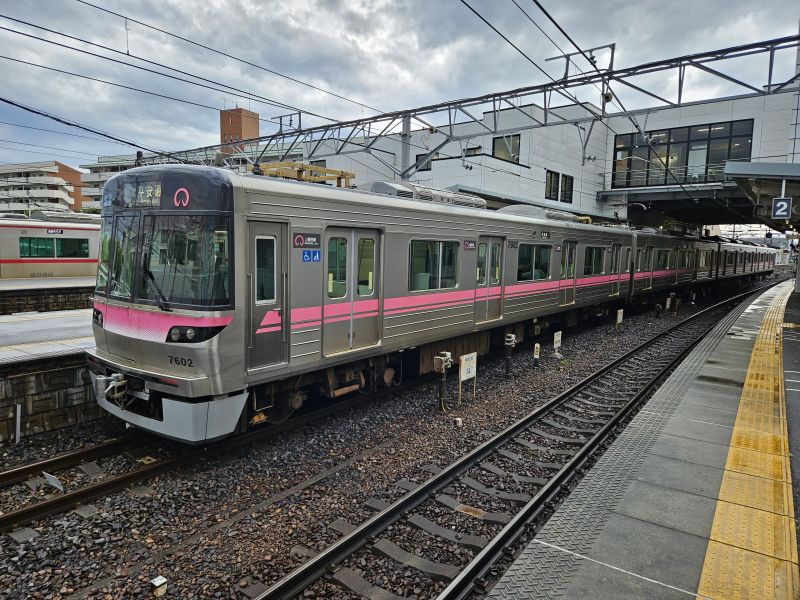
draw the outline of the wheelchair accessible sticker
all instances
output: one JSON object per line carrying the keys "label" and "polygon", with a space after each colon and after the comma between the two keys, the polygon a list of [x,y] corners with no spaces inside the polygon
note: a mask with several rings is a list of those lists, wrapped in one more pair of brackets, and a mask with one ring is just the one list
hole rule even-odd
{"label": "wheelchair accessible sticker", "polygon": [[317,263],[321,262],[321,252],[318,250],[302,250],[302,262],[307,263]]}

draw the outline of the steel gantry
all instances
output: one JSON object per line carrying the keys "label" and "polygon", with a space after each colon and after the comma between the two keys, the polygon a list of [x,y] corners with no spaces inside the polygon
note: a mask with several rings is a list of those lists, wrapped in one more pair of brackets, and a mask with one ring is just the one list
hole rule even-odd
{"label": "steel gantry", "polygon": [[[143,161],[151,163],[176,161],[234,167],[256,164],[268,156],[279,162],[300,157],[306,162],[336,155],[367,153],[402,179],[406,179],[449,144],[474,138],[476,134],[460,132],[455,126],[471,125],[496,137],[508,136],[521,131],[556,125],[591,125],[617,113],[608,113],[608,106],[614,104],[613,86],[621,85],[645,95],[656,104],[643,109],[648,111],[684,106],[688,71],[695,70],[736,85],[743,93],[718,100],[783,93],[800,77],[797,71],[786,80],[774,82],[776,53],[800,46],[800,34],[640,64],[633,67],[596,69],[570,76],[566,70],[565,77],[555,81],[365,117],[310,127],[300,127],[302,114],[295,113],[297,126],[289,126],[283,117],[276,132],[256,138],[169,153],[171,157],[157,156],[146,157]],[[720,63],[754,55],[768,55],[768,63],[763,81],[754,83],[728,75],[719,69]],[[552,107],[553,94],[575,100],[573,91],[592,86],[600,96],[598,104],[578,100],[582,114],[576,117],[563,115],[565,106]],[[678,74],[672,100],[649,89],[635,79],[646,75],[672,71]],[[427,130],[438,138],[415,161],[410,158],[411,126]],[[398,136],[402,145],[401,163],[399,168],[381,155],[388,152],[375,146],[379,140]],[[524,116],[525,122],[505,129],[500,126],[500,111],[512,111]],[[585,150],[591,129],[580,137]]]}

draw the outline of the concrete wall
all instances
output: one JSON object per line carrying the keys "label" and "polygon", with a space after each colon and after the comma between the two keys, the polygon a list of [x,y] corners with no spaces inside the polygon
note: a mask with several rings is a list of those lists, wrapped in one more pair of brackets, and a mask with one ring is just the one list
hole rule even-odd
{"label": "concrete wall", "polygon": [[21,410],[21,431],[23,437],[33,434],[96,420],[107,416],[94,401],[90,388],[90,381],[82,353],[67,357],[59,358],[57,369],[52,367],[52,362],[42,361],[7,367],[0,371],[0,442],[14,440],[18,405]]}

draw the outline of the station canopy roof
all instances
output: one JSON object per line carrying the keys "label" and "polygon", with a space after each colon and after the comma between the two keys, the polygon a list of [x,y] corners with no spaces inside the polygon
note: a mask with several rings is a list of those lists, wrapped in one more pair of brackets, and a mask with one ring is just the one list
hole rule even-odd
{"label": "station canopy roof", "polygon": [[628,209],[628,217],[633,222],[656,225],[664,218],[699,225],[761,223],[778,230],[787,229],[786,221],[772,221],[772,199],[781,195],[782,183],[786,182],[786,196],[795,198],[790,222],[796,226],[800,225],[800,164],[727,161],[723,175],[719,181],[700,184],[688,183],[662,186],[612,189],[598,193],[598,199]]}
{"label": "station canopy roof", "polygon": [[[800,223],[800,163],[735,162],[728,161],[725,168],[725,175],[734,182],[751,203],[753,214],[753,222],[765,224],[777,230],[787,229],[787,225],[797,227]],[[789,219],[772,219],[773,198],[790,197],[793,201]]]}

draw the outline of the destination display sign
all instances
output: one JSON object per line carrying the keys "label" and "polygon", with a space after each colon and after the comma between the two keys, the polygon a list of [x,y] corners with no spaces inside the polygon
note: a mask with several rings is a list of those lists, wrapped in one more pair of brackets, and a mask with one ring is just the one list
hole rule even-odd
{"label": "destination display sign", "polygon": [[165,167],[153,166],[133,170],[119,174],[108,181],[103,190],[103,212],[132,208],[167,210],[179,213],[202,210],[209,211],[230,212],[233,208],[233,190],[229,177],[220,170],[208,171],[191,170],[175,166]]}

